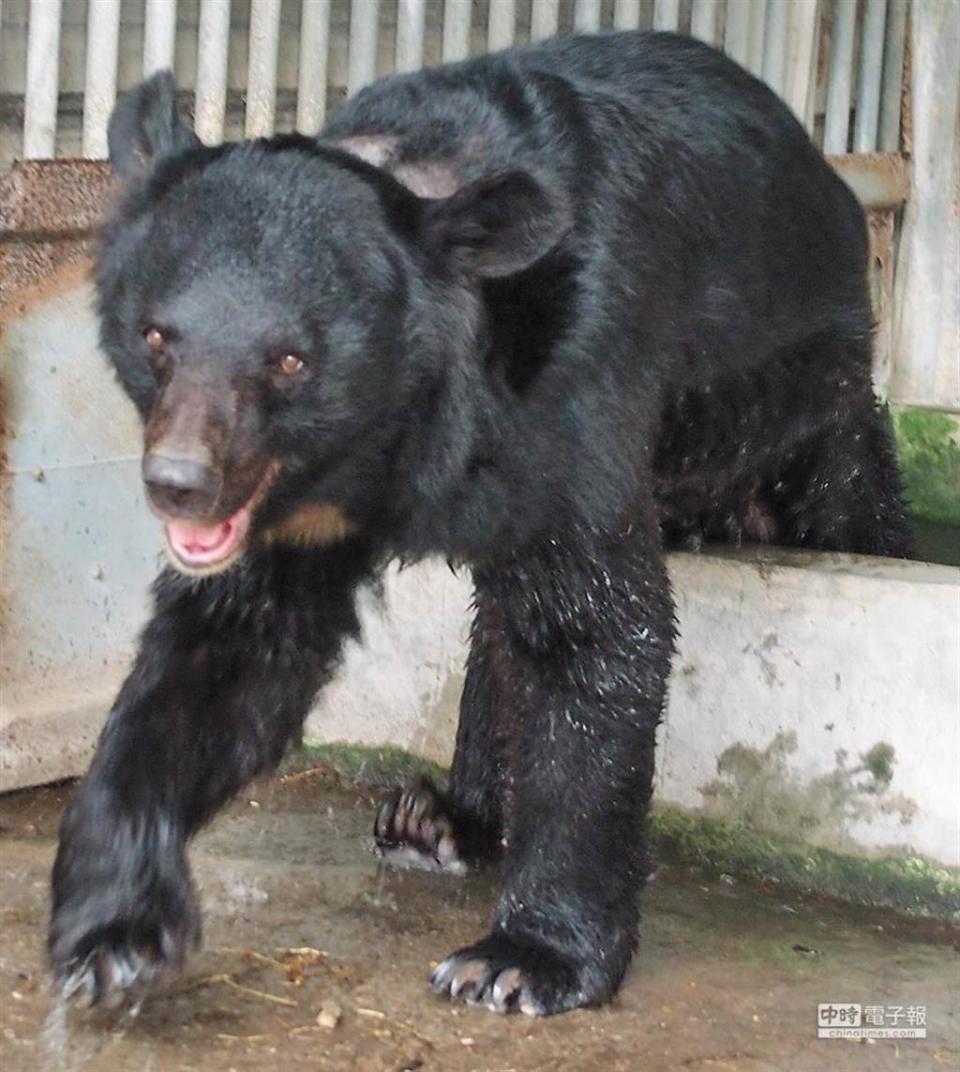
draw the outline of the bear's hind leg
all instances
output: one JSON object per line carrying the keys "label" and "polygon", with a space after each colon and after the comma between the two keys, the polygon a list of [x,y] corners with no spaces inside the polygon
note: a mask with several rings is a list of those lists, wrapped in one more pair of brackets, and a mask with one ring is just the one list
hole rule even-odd
{"label": "bear's hind leg", "polygon": [[778,520],[777,542],[812,549],[905,558],[912,550],[912,536],[888,414],[875,403],[872,395],[865,391],[842,417],[834,421],[799,448],[771,487],[771,498]]}
{"label": "bear's hind leg", "polygon": [[496,687],[488,654],[483,609],[478,606],[462,696],[458,732],[449,790],[444,794],[428,779],[421,777],[404,790],[397,789],[384,801],[377,813],[374,832],[379,855],[394,865],[463,874],[472,866],[479,866],[496,857],[501,836],[502,749],[497,722]]}

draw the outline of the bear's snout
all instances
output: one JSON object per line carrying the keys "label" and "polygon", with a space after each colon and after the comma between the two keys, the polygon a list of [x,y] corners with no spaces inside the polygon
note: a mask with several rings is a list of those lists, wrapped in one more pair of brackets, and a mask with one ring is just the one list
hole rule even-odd
{"label": "bear's snout", "polygon": [[142,475],[147,494],[154,509],[164,516],[193,518],[209,516],[213,512],[221,486],[220,476],[210,467],[190,458],[148,452],[143,458]]}

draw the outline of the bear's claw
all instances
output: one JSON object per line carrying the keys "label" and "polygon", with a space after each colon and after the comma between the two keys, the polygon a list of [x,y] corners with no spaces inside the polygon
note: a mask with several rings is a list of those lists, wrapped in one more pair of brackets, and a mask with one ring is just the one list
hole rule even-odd
{"label": "bear's claw", "polygon": [[171,934],[166,934],[157,949],[136,946],[129,942],[99,944],[82,957],[76,957],[69,961],[56,973],[55,982],[57,989],[65,1001],[87,1008],[98,1006],[108,1009],[116,1009],[124,1006],[137,1008],[147,993],[172,981],[181,970],[185,952]]}
{"label": "bear's claw", "polygon": [[426,778],[421,777],[405,790],[396,789],[380,807],[377,814],[374,831],[378,855],[397,867],[411,867],[457,874],[465,874],[469,868],[459,849],[452,820],[447,813],[441,795]]}
{"label": "bear's claw", "polygon": [[449,956],[431,973],[430,982],[435,993],[474,1005],[481,1005],[497,1013],[520,1012],[532,1016],[550,1015],[594,1002],[580,984],[580,974],[572,960],[543,946],[496,933]]}

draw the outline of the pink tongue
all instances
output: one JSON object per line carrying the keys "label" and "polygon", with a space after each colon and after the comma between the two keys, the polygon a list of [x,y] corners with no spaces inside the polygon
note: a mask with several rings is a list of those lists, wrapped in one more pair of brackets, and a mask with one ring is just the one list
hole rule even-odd
{"label": "pink tongue", "polygon": [[215,549],[227,539],[232,527],[232,522],[228,521],[212,525],[204,526],[197,526],[179,522],[168,522],[167,530],[173,543],[179,548],[192,554],[206,552]]}
{"label": "pink tongue", "polygon": [[222,522],[206,525],[174,520],[166,523],[166,535],[172,551],[183,564],[196,567],[214,565],[228,558],[242,543],[250,523],[251,513],[250,506],[246,506]]}

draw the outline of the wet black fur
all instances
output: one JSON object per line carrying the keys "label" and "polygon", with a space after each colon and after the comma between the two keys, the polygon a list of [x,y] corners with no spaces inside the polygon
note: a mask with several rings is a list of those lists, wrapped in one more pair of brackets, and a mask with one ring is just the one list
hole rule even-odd
{"label": "wet black fur", "polygon": [[[439,553],[472,568],[476,613],[451,784],[443,803],[476,856],[505,844],[503,888],[489,937],[453,963],[438,988],[496,1004],[496,973],[518,967],[521,981],[500,1003],[548,1013],[604,1000],[616,990],[634,949],[654,746],[673,644],[673,608],[662,559],[663,545],[757,538],[803,547],[903,556],[909,541],[890,435],[870,387],[871,331],[863,212],[783,105],[759,82],[702,44],[662,33],[569,38],[377,83],[340,108],[319,141],[294,137],[204,149],[174,120],[172,81],[155,78],[120,105],[111,130],[112,154],[129,187],[104,233],[98,276],[105,348],[146,419],[163,389],[141,337],[146,325],[165,318],[177,361],[216,392],[232,386],[245,401],[245,443],[284,467],[259,514],[248,556],[228,573],[197,581],[167,571],[156,584],[156,611],[85,779],[66,815],[54,875],[50,953],[60,981],[107,1001],[136,996],[152,978],[177,968],[199,927],[184,850],[190,835],[255,774],[275,765],[357,626],[353,593],[388,561]],[[307,502],[335,503],[356,523],[357,535],[325,550],[259,545],[255,535]],[[390,176],[391,168],[422,160],[451,161],[463,189],[448,201],[420,201]],[[390,162],[379,170],[331,144],[356,134],[396,136]],[[304,355],[307,375],[287,386],[268,379],[264,356],[287,348]],[[468,986],[455,975],[470,960],[486,967]]]}

